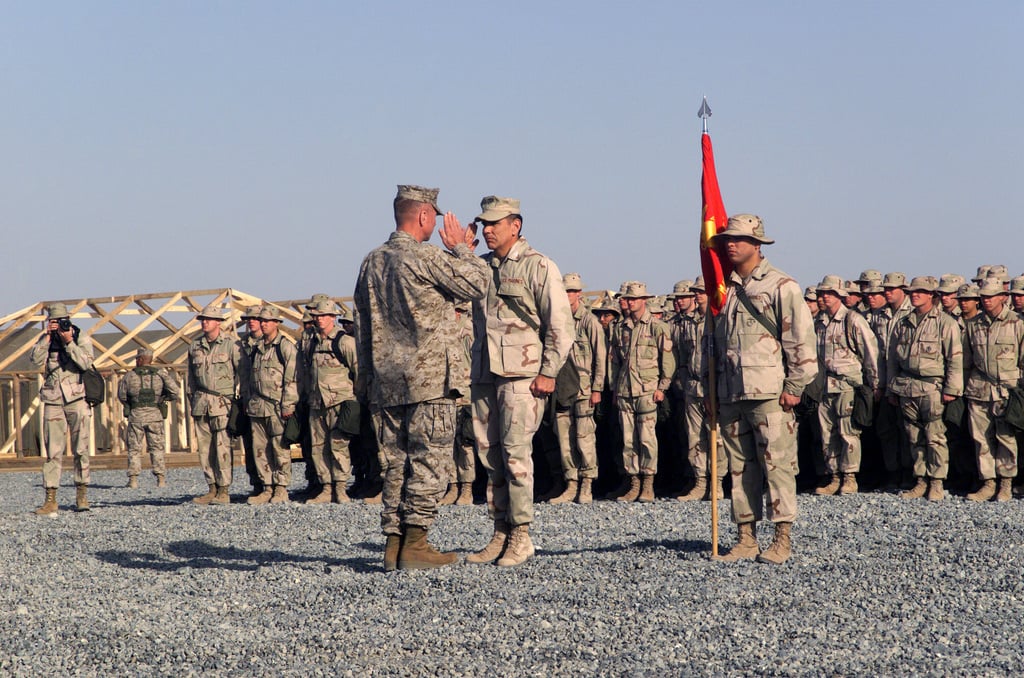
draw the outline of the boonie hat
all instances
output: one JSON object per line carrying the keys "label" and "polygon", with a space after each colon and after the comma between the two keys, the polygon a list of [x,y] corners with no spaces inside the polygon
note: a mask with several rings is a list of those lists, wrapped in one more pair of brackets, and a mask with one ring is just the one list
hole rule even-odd
{"label": "boonie hat", "polygon": [[673,299],[681,297],[694,296],[695,294],[692,288],[693,288],[694,282],[690,280],[682,280],[674,284],[672,292],[665,297],[668,299]]}
{"label": "boonie hat", "polygon": [[932,276],[919,276],[913,278],[910,283],[905,287],[906,291],[910,292],[914,291],[935,292],[938,286],[938,280]]}
{"label": "boonie hat", "polygon": [[583,287],[580,275],[577,273],[568,273],[563,276],[563,286],[566,291],[582,291]]}
{"label": "boonie hat", "polygon": [[826,275],[819,284],[816,289],[816,293],[829,292],[834,293],[841,297],[845,298],[847,295],[842,279],[836,275]]}
{"label": "boonie hat", "polygon": [[805,301],[816,301],[817,297],[816,287],[806,287],[804,293],[804,297]]}
{"label": "boonie hat", "polygon": [[66,305],[61,303],[56,303],[47,306],[46,311],[48,319],[54,319],[69,318],[70,316]]}
{"label": "boonie hat", "polygon": [[964,284],[966,281],[963,276],[955,274],[945,274],[940,277],[937,291],[944,294],[952,294],[956,293],[960,286]]}
{"label": "boonie hat", "polygon": [[706,291],[705,284],[703,276],[698,276],[693,284],[690,289],[695,292],[705,293]]}
{"label": "boonie hat", "polygon": [[280,322],[282,321],[281,312],[279,308],[268,304],[262,307],[258,316],[259,320],[268,320]]}
{"label": "boonie hat", "polygon": [[212,303],[202,309],[200,313],[196,316],[199,320],[208,319],[223,321],[227,320],[229,316],[229,312],[225,309],[220,307]]}
{"label": "boonie hat", "polygon": [[311,316],[319,316],[328,315],[335,316],[339,315],[337,305],[332,300],[324,299],[308,309]]}
{"label": "boonie hat", "polygon": [[901,272],[890,272],[885,275],[881,283],[880,287],[885,288],[897,288],[906,289],[906,276]]}
{"label": "boonie hat", "polygon": [[1016,296],[1019,295],[1024,295],[1024,275],[1011,279],[1009,294]]}
{"label": "boonie hat", "polygon": [[980,290],[977,284],[964,284],[957,290],[957,299],[976,299],[980,298]]}
{"label": "boonie hat", "polygon": [[636,281],[632,281],[627,284],[626,291],[620,294],[620,298],[631,299],[648,299],[654,296],[649,294],[645,283]]}
{"label": "boonie hat", "polygon": [[980,287],[979,294],[982,297],[989,297],[996,296],[1008,293],[1003,284],[997,277],[988,277]]}
{"label": "boonie hat", "polygon": [[713,238],[725,237],[748,238],[755,240],[763,244],[773,244],[775,241],[766,237],[763,222],[759,216],[750,214],[740,214],[730,217],[727,223],[726,229],[721,232],[716,234]]}

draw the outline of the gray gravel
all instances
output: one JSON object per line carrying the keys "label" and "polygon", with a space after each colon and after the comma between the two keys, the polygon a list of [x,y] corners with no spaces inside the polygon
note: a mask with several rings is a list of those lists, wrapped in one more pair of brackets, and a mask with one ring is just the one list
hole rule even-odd
{"label": "gray gravel", "polygon": [[[708,503],[539,505],[533,533],[539,556],[519,568],[460,565],[437,571],[382,573],[378,508],[364,504],[196,507],[188,499],[206,489],[198,469],[170,470],[167,488],[158,490],[145,474],[140,491],[125,489],[123,471],[94,472],[93,511],[75,514],[69,475],[58,496],[62,509],[54,519],[29,514],[42,501],[41,477],[34,473],[0,474],[0,675],[561,675],[565,674],[634,675],[1021,675],[1024,671],[1024,502],[977,505],[955,497],[937,505],[880,494],[825,498],[801,495],[793,560],[782,566],[711,562]],[[491,531],[484,507],[445,507],[431,538],[439,547],[466,552],[484,545]],[[724,548],[734,540],[726,502],[722,502]],[[770,540],[770,529],[761,530],[762,546]]]}

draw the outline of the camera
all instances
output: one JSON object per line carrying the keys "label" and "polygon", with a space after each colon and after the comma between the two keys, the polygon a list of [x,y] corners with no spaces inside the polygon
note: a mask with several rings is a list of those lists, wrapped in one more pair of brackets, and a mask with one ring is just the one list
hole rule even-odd
{"label": "camera", "polygon": [[64,332],[71,330],[72,326],[71,318],[60,318],[57,322],[59,331]]}

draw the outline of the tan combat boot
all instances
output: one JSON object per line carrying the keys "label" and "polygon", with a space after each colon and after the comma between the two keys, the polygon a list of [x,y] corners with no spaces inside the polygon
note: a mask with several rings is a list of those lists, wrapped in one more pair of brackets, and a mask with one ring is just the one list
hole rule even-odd
{"label": "tan combat boot", "polygon": [[47,515],[56,513],[58,510],[58,505],[56,500],[57,488],[45,488],[45,499],[43,505],[38,508],[33,512],[37,515]]}
{"label": "tan combat boot", "polygon": [[161,474],[156,476],[157,482],[157,487],[160,488],[166,487],[166,483],[165,476]]}
{"label": "tan combat boot", "polygon": [[246,501],[247,504],[252,505],[262,505],[270,502],[272,495],[271,487],[265,485],[264,488],[260,493],[250,496]]}
{"label": "tan combat boot", "polygon": [[983,481],[981,487],[976,491],[967,495],[967,499],[978,502],[990,501],[996,494],[996,484],[994,479],[988,479]]}
{"label": "tan combat boot", "polygon": [[497,565],[501,567],[509,567],[521,564],[530,558],[535,555],[535,549],[529,535],[529,524],[514,526],[509,534],[508,545],[502,557],[497,561]]}
{"label": "tan combat boot", "polygon": [[505,549],[509,537],[510,527],[506,521],[500,520],[494,520],[494,531],[491,539],[487,545],[481,550],[471,554],[466,557],[466,562],[480,564],[493,562],[501,556]]}
{"label": "tan combat boot", "polygon": [[384,569],[386,573],[397,570],[402,539],[402,535],[386,535],[386,541],[384,553]]}
{"label": "tan combat boot", "polygon": [[459,489],[458,497],[455,503],[457,505],[473,505],[473,500],[472,483],[467,482],[465,483],[458,483]]}
{"label": "tan combat boot", "polygon": [[458,496],[458,483],[450,483],[446,493],[438,500],[437,505],[441,506],[454,504]]}
{"label": "tan combat boot", "polygon": [[814,490],[814,494],[819,495],[835,495],[840,488],[840,480],[838,474],[831,474],[829,484],[819,487]]}
{"label": "tan combat boot", "polygon": [[654,476],[650,475],[643,475],[641,478],[641,490],[639,496],[637,497],[637,501],[643,503],[653,503],[655,500],[654,488],[653,487]]}
{"label": "tan combat boot", "polygon": [[127,484],[127,488],[132,489],[136,489],[139,487],[138,480],[137,476],[129,476],[128,482]]}
{"label": "tan combat boot", "polygon": [[305,504],[315,504],[330,503],[332,500],[332,492],[333,488],[331,483],[324,483],[321,487],[321,489],[319,493],[305,500]]}
{"label": "tan combat boot", "polygon": [[640,494],[641,488],[640,478],[632,474],[629,478],[629,486],[625,493],[618,497],[615,501],[622,502],[632,502],[636,501]]}
{"label": "tan combat boot", "polygon": [[702,477],[698,477],[690,491],[685,494],[676,497],[677,501],[683,502],[692,501],[698,501],[704,499],[707,492],[707,478]]}
{"label": "tan combat boot", "polygon": [[82,512],[83,511],[90,511],[90,505],[87,496],[87,486],[84,484],[76,484],[76,511]]}
{"label": "tan combat boot", "polygon": [[563,479],[556,479],[547,492],[537,497],[536,502],[549,502],[554,498],[561,495],[564,491],[566,483]]}
{"label": "tan combat boot", "polygon": [[1004,502],[1012,500],[1012,478],[1002,477],[999,480],[998,492],[995,498],[996,502]]}
{"label": "tan combat boot", "polygon": [[941,501],[945,496],[943,481],[942,479],[931,478],[929,482],[928,490],[926,496],[927,500],[932,501]]}
{"label": "tan combat boot", "polygon": [[227,486],[217,486],[215,496],[210,501],[210,505],[225,505],[230,504],[230,498]]}
{"label": "tan combat boot", "polygon": [[193,502],[201,505],[205,505],[209,504],[216,494],[216,485],[212,484],[209,484],[209,488],[207,494],[194,498]]}
{"label": "tan combat boot", "polygon": [[551,504],[571,503],[575,498],[578,492],[578,480],[568,480],[563,492],[550,500]]}
{"label": "tan combat boot", "polygon": [[775,524],[775,533],[773,541],[769,548],[757,556],[756,560],[761,563],[776,564],[784,563],[791,555],[791,529],[792,523],[788,522],[780,522]]}
{"label": "tan combat boot", "polygon": [[589,478],[583,478],[580,482],[578,495],[575,500],[577,504],[589,504],[593,502],[592,485],[593,480]]}
{"label": "tan combat boot", "polygon": [[842,484],[839,489],[839,494],[843,495],[854,494],[858,493],[859,487],[855,473],[847,473],[843,475]]}
{"label": "tan combat boot", "polygon": [[743,559],[752,559],[756,557],[760,554],[760,550],[756,537],[756,523],[752,522],[742,523],[737,525],[738,536],[737,543],[729,551],[724,554],[717,555],[717,560],[731,562]]}
{"label": "tan combat boot", "polygon": [[404,570],[415,569],[430,569],[452,564],[458,560],[457,553],[440,553],[427,542],[427,530],[417,526],[406,526],[400,550],[398,562],[398,569]]}
{"label": "tan combat boot", "polygon": [[[376,505],[382,503],[382,487],[383,486],[379,485],[375,488],[377,493],[369,495],[364,496],[362,500],[364,504],[372,504]],[[345,503],[343,501],[339,503]]]}
{"label": "tan combat boot", "polygon": [[904,499],[915,499],[923,497],[927,491],[928,485],[924,477],[917,477],[915,485],[909,489],[901,492],[899,496]]}
{"label": "tan combat boot", "polygon": [[346,483],[343,481],[333,483],[333,492],[332,499],[333,503],[350,503],[350,498],[346,491]]}
{"label": "tan combat boot", "polygon": [[271,504],[289,503],[290,500],[287,489],[283,484],[274,486],[272,495],[270,499]]}

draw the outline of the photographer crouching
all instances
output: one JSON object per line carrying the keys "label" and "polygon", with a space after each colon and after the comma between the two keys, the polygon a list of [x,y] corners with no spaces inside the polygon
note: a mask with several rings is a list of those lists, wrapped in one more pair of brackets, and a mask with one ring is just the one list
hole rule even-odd
{"label": "photographer crouching", "polygon": [[44,423],[43,430],[46,459],[42,468],[46,502],[34,512],[39,515],[53,514],[58,510],[56,497],[59,484],[68,431],[70,430],[72,451],[75,461],[76,509],[81,512],[89,509],[86,489],[89,482],[89,453],[92,418],[91,409],[85,399],[85,388],[81,376],[93,363],[93,351],[86,338],[81,335],[80,328],[72,324],[67,308],[64,304],[53,304],[47,307],[48,320],[45,329],[29,355],[32,364],[43,368],[44,381],[40,391],[40,399],[44,406]]}

